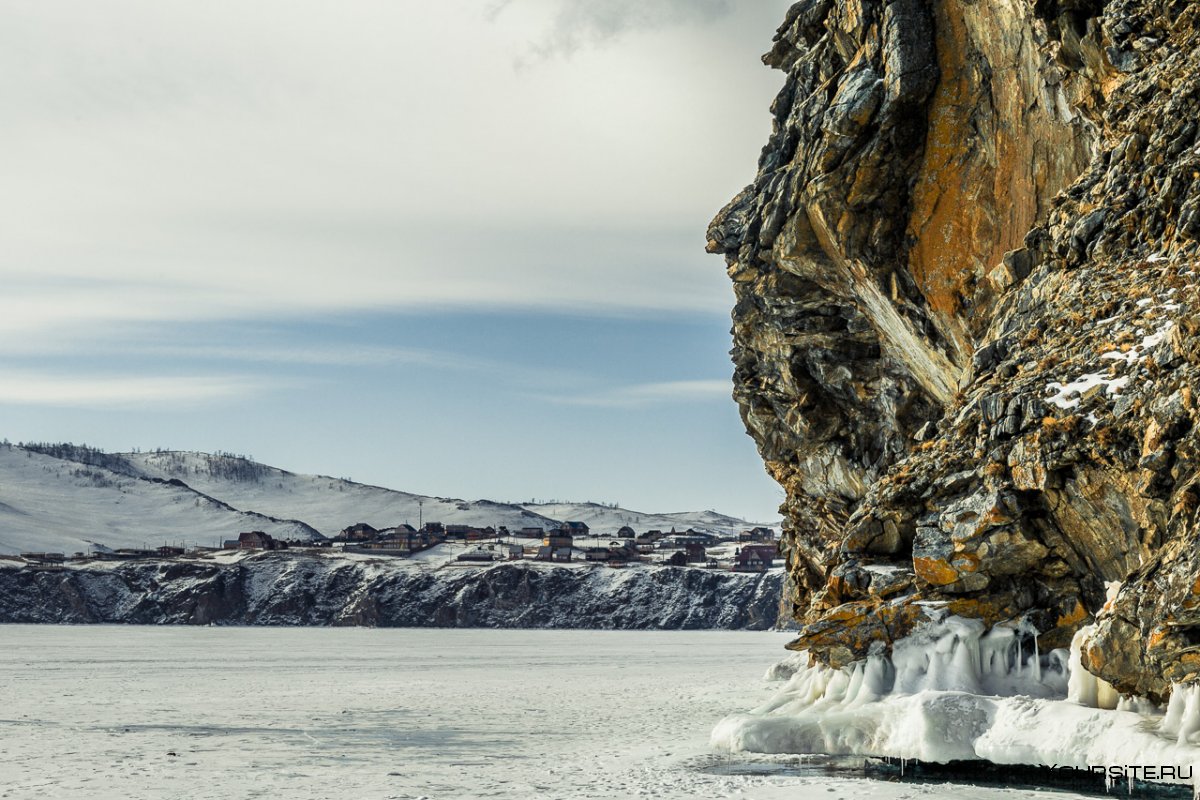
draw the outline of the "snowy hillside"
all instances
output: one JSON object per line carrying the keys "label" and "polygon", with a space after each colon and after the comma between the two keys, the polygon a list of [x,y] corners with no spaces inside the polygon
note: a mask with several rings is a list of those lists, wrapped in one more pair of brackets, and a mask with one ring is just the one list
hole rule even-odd
{"label": "snowy hillside", "polygon": [[237,458],[199,453],[172,451],[155,453],[120,454],[139,474],[166,479],[177,479],[206,494],[219,498],[237,508],[251,508],[263,514],[301,519],[330,538],[352,523],[365,522],[377,528],[391,527],[404,523],[418,526],[419,520],[456,524],[517,528],[529,526],[551,527],[557,522],[519,507],[483,501],[469,502],[455,499],[427,497],[325,476],[298,474]]}
{"label": "snowy hillside", "polygon": [[734,533],[755,524],[709,511],[671,514],[650,514],[589,503],[526,505],[429,497],[325,476],[297,474],[232,455],[173,451],[111,454],[76,446],[39,446],[40,453],[14,446],[0,448],[0,553],[31,551],[75,552],[102,545],[112,548],[154,546],[166,543],[210,544],[246,530],[262,530],[278,538],[307,539],[319,534],[331,537],[352,523],[365,522],[377,528],[431,521],[479,526],[551,528],[566,520],[583,520],[599,536],[610,536],[626,524],[638,530],[692,528],[714,533]]}
{"label": "snowy hillside", "polygon": [[254,513],[237,510],[184,486],[135,478],[100,467],[54,458],[17,447],[0,447],[0,554],[29,551],[84,552],[99,545],[112,548],[153,546],[184,541],[189,545],[209,545],[248,529],[262,530],[283,539],[312,538],[314,532],[302,523],[278,521]]}

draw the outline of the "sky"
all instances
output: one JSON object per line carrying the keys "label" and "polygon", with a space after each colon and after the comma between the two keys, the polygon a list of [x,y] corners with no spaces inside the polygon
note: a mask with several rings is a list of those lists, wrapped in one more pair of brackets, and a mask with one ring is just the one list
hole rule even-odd
{"label": "sky", "polygon": [[336,3],[301,0],[105,0],[0,0],[0,175],[0,278],[5,288],[0,323],[0,435],[12,441],[74,441],[114,450],[165,448],[242,453],[295,472],[314,472],[441,497],[614,502],[644,511],[716,510],[760,521],[774,520],[783,494],[767,476],[731,400],[729,314],[734,300],[721,258],[704,254],[706,222],[752,178],[770,127],[768,107],[783,78],[759,62],[789,3],[772,0],[352,0]]}

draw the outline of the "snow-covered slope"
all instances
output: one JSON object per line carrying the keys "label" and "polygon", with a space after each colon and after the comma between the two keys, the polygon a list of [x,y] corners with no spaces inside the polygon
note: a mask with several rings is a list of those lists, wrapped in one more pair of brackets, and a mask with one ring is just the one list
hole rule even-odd
{"label": "snow-covered slope", "polygon": [[297,474],[233,455],[174,451],[107,454],[89,448],[61,445],[39,447],[37,452],[17,446],[0,448],[0,554],[24,551],[85,551],[97,543],[112,547],[138,547],[185,540],[190,544],[209,544],[245,530],[263,530],[279,538],[311,538],[316,532],[331,537],[349,525],[363,521],[377,528],[431,521],[479,526],[551,528],[566,520],[583,520],[600,537],[612,535],[625,524],[640,531],[653,528],[733,533],[754,524],[710,511],[674,514],[649,514],[594,504],[521,505],[423,496],[326,476]]}
{"label": "snow-covered slope", "polygon": [[517,505],[484,500],[466,501],[457,499],[423,496],[326,476],[297,474],[236,457],[174,451],[119,455],[141,474],[166,479],[174,478],[236,507],[251,509],[273,516],[302,519],[329,537],[355,522],[365,522],[379,529],[407,522],[416,526],[419,520],[515,529],[530,526],[550,528],[565,520],[581,520],[602,537],[613,534],[621,527],[628,524],[640,532],[647,529],[684,530],[690,527],[712,533],[735,533],[753,524],[712,511],[652,514],[590,503],[533,504]]}
{"label": "snow-covered slope", "polygon": [[298,474],[235,457],[186,452],[172,451],[121,455],[139,474],[166,479],[177,479],[206,494],[219,498],[237,508],[252,509],[264,514],[302,519],[330,538],[351,524],[365,522],[377,528],[390,527],[405,523],[417,526],[420,520],[456,524],[517,528],[529,526],[551,527],[556,522],[517,506],[483,501],[468,501],[423,496],[326,476]]}
{"label": "snow-covered slope", "polygon": [[210,545],[224,538],[235,538],[241,530],[262,530],[281,538],[312,538],[314,531],[300,522],[272,520],[259,514],[238,510],[182,485],[136,478],[97,466],[52,457],[16,447],[0,447],[0,553],[39,551],[72,553],[103,545],[111,548],[155,546],[166,544]]}

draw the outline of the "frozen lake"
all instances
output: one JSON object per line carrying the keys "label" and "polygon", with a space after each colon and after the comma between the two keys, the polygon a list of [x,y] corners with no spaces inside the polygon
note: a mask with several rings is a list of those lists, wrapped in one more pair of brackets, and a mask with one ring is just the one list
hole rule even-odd
{"label": "frozen lake", "polygon": [[764,669],[783,656],[787,633],[133,627],[0,626],[0,797],[9,798],[429,798],[815,798],[844,799],[1069,797],[1063,793],[892,782],[800,765],[797,758],[729,757],[711,752],[708,737],[716,720],[761,702],[779,687],[761,680]]}

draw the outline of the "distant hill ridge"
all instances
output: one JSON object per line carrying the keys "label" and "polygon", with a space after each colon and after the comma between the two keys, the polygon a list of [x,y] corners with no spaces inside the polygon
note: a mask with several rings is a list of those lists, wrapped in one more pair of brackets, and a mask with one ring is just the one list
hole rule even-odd
{"label": "distant hill ridge", "polygon": [[625,524],[639,531],[650,529],[693,529],[717,534],[735,532],[757,524],[712,511],[659,514],[639,512],[599,503],[520,504],[426,496],[325,476],[293,473],[237,454],[163,450],[115,453],[72,443],[0,444],[0,554],[33,551],[79,552],[98,547],[137,547],[163,544],[212,545],[245,530],[263,530],[276,538],[309,539],[332,536],[353,523],[364,522],[378,528],[432,521],[458,525],[553,528],[565,520],[582,520],[599,536],[610,536]]}

